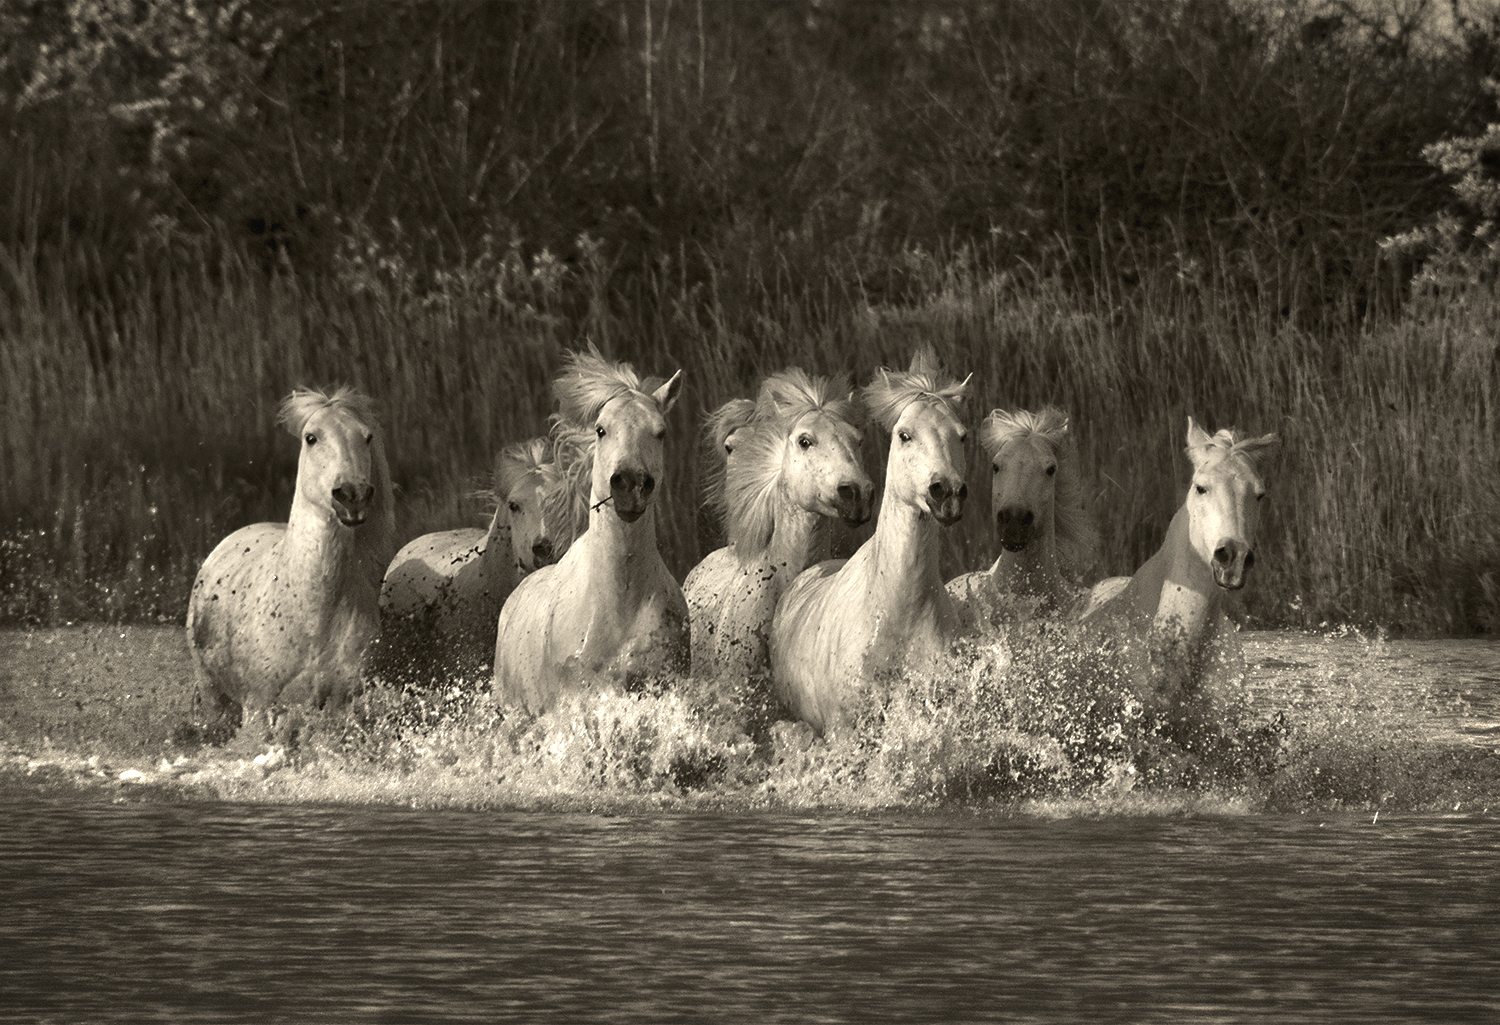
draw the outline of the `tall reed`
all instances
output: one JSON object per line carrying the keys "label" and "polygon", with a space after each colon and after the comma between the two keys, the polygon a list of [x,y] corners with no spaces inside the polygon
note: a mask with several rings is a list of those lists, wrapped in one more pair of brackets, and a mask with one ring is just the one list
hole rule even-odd
{"label": "tall reed", "polygon": [[[878,302],[862,276],[831,258],[814,270],[786,248],[751,259],[722,250],[678,254],[621,291],[598,244],[585,239],[576,264],[512,255],[418,295],[399,282],[269,278],[230,253],[157,261],[142,257],[114,288],[85,291],[72,286],[87,272],[88,253],[0,253],[0,621],[181,618],[196,565],[220,538],[248,521],[285,519],[292,491],[297,447],[273,425],[275,403],[295,385],[351,383],[377,396],[387,424],[402,538],[481,519],[468,494],[502,444],[542,432],[562,351],[591,339],[648,375],[686,371],[684,399],[670,417],[669,480],[660,537],[670,566],[680,577],[720,536],[699,499],[701,412],[754,389],[761,375],[792,363],[865,381],[878,365],[903,365],[916,345],[931,343],[955,373],[974,372],[975,420],[991,407],[1059,404],[1072,414],[1104,539],[1096,575],[1129,572],[1155,549],[1186,486],[1185,419],[1280,433],[1285,442],[1272,472],[1261,554],[1242,606],[1252,622],[1276,626],[1343,622],[1413,631],[1493,630],[1500,626],[1500,458],[1493,300],[1414,306],[1402,315],[1329,316],[1315,334],[1282,316],[1270,281],[1255,300],[1215,282],[1164,274],[1131,287],[1084,291],[1043,273],[995,273],[995,254],[906,252],[893,258]],[[944,553],[949,574],[981,565],[994,553],[983,454],[974,452],[970,509]],[[871,470],[884,464],[872,438]]]}

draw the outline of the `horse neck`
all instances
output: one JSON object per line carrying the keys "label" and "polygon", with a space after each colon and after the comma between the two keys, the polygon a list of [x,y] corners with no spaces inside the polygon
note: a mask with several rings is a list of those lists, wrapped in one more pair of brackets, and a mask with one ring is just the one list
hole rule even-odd
{"label": "horse neck", "polygon": [[362,599],[367,591],[377,591],[388,559],[381,550],[389,529],[380,510],[375,510],[370,521],[355,530],[342,526],[330,510],[315,505],[298,496],[294,500],[281,548],[277,577],[296,584],[300,592],[311,597],[326,596],[328,606]]}
{"label": "horse neck", "polygon": [[1054,513],[1049,511],[1038,536],[1020,552],[1002,551],[990,571],[995,588],[1003,593],[1061,601],[1065,588],[1059,565]]}
{"label": "horse neck", "polygon": [[870,542],[872,546],[872,569],[881,585],[887,607],[918,607],[946,596],[939,566],[939,525],[933,518],[922,513],[914,506],[894,497],[888,489],[883,497],[875,532]]}
{"label": "horse neck", "polygon": [[1132,579],[1136,609],[1159,624],[1174,617],[1190,638],[1199,640],[1213,623],[1222,606],[1222,591],[1215,583],[1210,569],[1192,548],[1189,535],[1189,513],[1184,505],[1174,515],[1162,546]]}
{"label": "horse neck", "polygon": [[828,559],[831,547],[831,533],[827,518],[783,499],[776,508],[773,531],[764,556],[771,564],[798,573],[807,566]]}
{"label": "horse neck", "polygon": [[649,506],[636,522],[627,524],[616,515],[607,503],[591,506],[588,529],[573,546],[582,547],[584,555],[583,570],[590,580],[589,588],[598,588],[597,594],[645,594],[637,585],[650,580],[655,567],[661,560],[657,546],[654,504]]}

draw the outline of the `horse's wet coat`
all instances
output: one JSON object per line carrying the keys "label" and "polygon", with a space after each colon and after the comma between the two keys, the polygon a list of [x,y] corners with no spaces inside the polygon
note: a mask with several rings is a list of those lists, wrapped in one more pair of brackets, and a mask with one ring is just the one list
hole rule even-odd
{"label": "horse's wet coat", "polygon": [[1001,552],[989,569],[961,575],[946,585],[967,631],[993,625],[1020,612],[1049,613],[1067,608],[1077,599],[1074,580],[1094,560],[1098,537],[1084,507],[1078,452],[1066,414],[1051,406],[1040,412],[993,410],[980,427],[980,442],[991,458],[991,506]]}
{"label": "horse's wet coat", "polygon": [[189,602],[187,633],[196,668],[200,695],[210,714],[283,705],[340,703],[360,689],[362,658],[379,631],[378,598],[382,574],[394,548],[393,493],[381,437],[367,398],[344,388],[331,396],[308,390],[295,391],[282,405],[279,421],[301,442],[296,489],[288,522],[252,524],[229,535],[208,555],[195,580]]}
{"label": "horse's wet coat", "polygon": [[709,419],[708,433],[725,452],[724,478],[712,491],[726,519],[730,544],[709,554],[688,575],[683,588],[690,612],[694,673],[742,678],[764,672],[769,666],[768,634],[778,600],[795,578],[812,562],[828,558],[830,521],[837,517],[853,527],[868,520],[873,487],[861,463],[859,412],[841,381],[810,377],[795,367],[768,378],[754,407],[746,408],[742,399],[726,404]]}
{"label": "horse's wet coat", "polygon": [[932,354],[922,352],[906,373],[882,371],[863,394],[872,418],[891,433],[884,494],[875,533],[848,561],[826,561],[803,572],[778,604],[770,635],[772,673],[777,696],[794,714],[821,733],[837,727],[857,713],[860,702],[878,696],[885,680],[944,655],[960,626],[938,570],[939,529],[960,519],[968,488],[963,478],[965,430],[960,413],[968,382],[941,381]]}
{"label": "horse's wet coat", "polygon": [[1275,434],[1243,439],[1228,429],[1209,435],[1188,418],[1186,451],[1194,468],[1183,504],[1173,517],[1161,548],[1129,578],[1111,578],[1094,585],[1080,618],[1083,623],[1131,638],[1147,638],[1151,657],[1158,662],[1153,699],[1174,706],[1191,699],[1201,675],[1204,650],[1223,627],[1224,592],[1245,586],[1246,572],[1253,563],[1259,519],[1259,505],[1266,488],[1257,462],[1277,441]]}
{"label": "horse's wet coat", "polygon": [[540,438],[506,446],[498,457],[492,487],[480,494],[491,498],[496,506],[488,528],[462,528],[421,535],[402,548],[387,568],[381,594],[382,638],[378,670],[392,682],[434,684],[488,670],[494,653],[496,623],[502,606],[523,575],[560,557],[572,543],[574,533],[568,496],[557,494],[569,485],[552,461],[550,439]]}
{"label": "horse's wet coat", "polygon": [[685,671],[688,661],[688,616],[681,590],[656,549],[655,502],[664,469],[665,415],[678,397],[681,372],[657,388],[641,381],[627,365],[610,363],[593,350],[573,355],[567,372],[555,383],[561,409],[553,430],[561,467],[588,480],[589,526],[559,562],[528,575],[511,594],[499,616],[495,649],[494,692],[496,702],[540,712],[550,708],[562,695],[597,687],[633,687],[660,673]]}

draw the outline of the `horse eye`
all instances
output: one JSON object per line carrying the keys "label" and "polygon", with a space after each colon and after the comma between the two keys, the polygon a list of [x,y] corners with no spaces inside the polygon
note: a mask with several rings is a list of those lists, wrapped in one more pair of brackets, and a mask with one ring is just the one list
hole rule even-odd
{"label": "horse eye", "polygon": [[807,435],[803,435],[798,438],[798,445],[803,449],[810,449],[814,444],[813,439]]}
{"label": "horse eye", "polygon": [[373,433],[367,433],[366,438],[366,444],[373,444]]}
{"label": "horse eye", "polygon": [[901,442],[908,443],[912,440],[910,433],[907,431],[903,430],[898,433],[898,437]]}
{"label": "horse eye", "polygon": [[992,475],[997,475],[1000,469],[999,465],[996,463],[992,463],[991,472],[992,470]]}
{"label": "horse eye", "polygon": [[1266,492],[1261,492],[1256,494],[1256,498],[1257,502],[1264,500],[1266,496]]}
{"label": "horse eye", "polygon": [[602,439],[605,435],[606,431],[603,425],[596,425],[596,436]]}
{"label": "horse eye", "polygon": [[514,501],[510,501],[508,504],[509,511],[514,514],[519,513],[521,510],[520,504]]}
{"label": "horse eye", "polygon": [[654,433],[654,438],[659,441],[664,440],[666,432],[664,428],[659,430]]}
{"label": "horse eye", "polygon": [[1201,495],[1206,494],[1208,490],[1206,486],[1199,484],[1195,484],[1195,490],[1197,494]]}
{"label": "horse eye", "polygon": [[310,446],[315,444],[317,441],[317,436],[310,432],[304,435],[304,439],[305,443]]}
{"label": "horse eye", "polygon": [[1047,476],[1051,476],[1055,475],[1057,469],[1056,465],[1050,465],[1045,471]]}

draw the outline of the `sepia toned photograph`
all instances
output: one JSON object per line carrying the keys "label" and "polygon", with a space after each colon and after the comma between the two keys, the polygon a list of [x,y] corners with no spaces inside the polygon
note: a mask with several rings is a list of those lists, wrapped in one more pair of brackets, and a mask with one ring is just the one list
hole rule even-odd
{"label": "sepia toned photograph", "polygon": [[0,950],[0,1023],[1286,1023],[1500,1022],[1500,0],[0,0]]}

